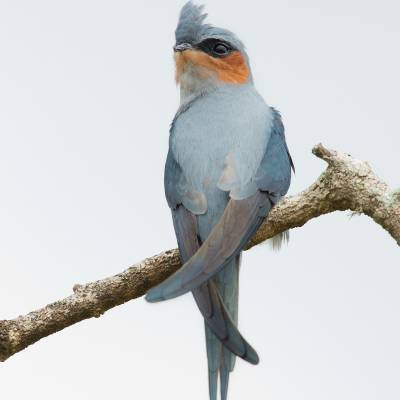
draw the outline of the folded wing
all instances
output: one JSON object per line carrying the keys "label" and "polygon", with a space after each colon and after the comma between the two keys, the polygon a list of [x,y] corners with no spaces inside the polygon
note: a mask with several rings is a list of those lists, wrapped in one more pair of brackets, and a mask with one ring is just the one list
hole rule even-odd
{"label": "folded wing", "polygon": [[[245,360],[256,365],[259,361],[258,355],[252,347],[243,337],[238,330],[227,311],[217,287],[213,281],[209,281],[193,290],[193,295],[200,310],[207,324],[214,334],[223,344],[227,348],[233,353]],[[179,205],[176,209],[172,210],[174,225],[182,260],[184,262],[189,259],[196,251],[200,247],[197,234],[197,223],[195,215],[188,211],[183,205]]]}
{"label": "folded wing", "polygon": [[219,222],[215,225],[207,239],[189,260],[173,275],[159,285],[148,292],[146,299],[151,302],[155,302],[173,298],[193,290],[206,282],[219,271],[234,257],[240,252],[258,228],[268,214],[273,205],[287,192],[290,183],[292,162],[285,140],[283,125],[278,112],[274,110],[274,120],[270,132],[270,137],[265,154],[255,175],[252,180],[258,188],[255,193],[244,199],[238,200],[230,199]]}

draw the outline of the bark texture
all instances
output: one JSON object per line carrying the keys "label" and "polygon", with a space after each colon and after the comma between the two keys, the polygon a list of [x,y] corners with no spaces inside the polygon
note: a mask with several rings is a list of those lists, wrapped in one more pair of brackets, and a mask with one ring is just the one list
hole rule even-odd
{"label": "bark texture", "polygon": [[[394,191],[375,175],[368,163],[354,159],[350,155],[327,149],[320,144],[313,148],[314,154],[328,163],[328,167],[313,185],[297,195],[283,199],[271,212],[268,218],[247,245],[248,249],[284,231],[302,226],[310,220],[324,214],[339,210],[348,210],[369,216],[392,236],[400,246],[400,190]],[[73,294],[68,297],[50,304],[41,309],[11,320],[0,320],[0,361],[4,361],[14,354],[43,338],[85,319],[98,317],[111,308],[143,295],[152,287],[164,280],[181,266],[178,249],[167,251],[147,259],[114,276],[84,285],[74,285]]]}

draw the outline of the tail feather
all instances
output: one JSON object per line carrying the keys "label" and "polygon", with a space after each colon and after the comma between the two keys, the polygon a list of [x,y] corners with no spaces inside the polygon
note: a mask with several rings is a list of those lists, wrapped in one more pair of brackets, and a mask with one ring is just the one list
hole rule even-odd
{"label": "tail feather", "polygon": [[221,400],[227,400],[228,389],[229,381],[229,376],[230,372],[227,368],[223,367],[220,370],[220,374],[221,394]]}
{"label": "tail feather", "polygon": [[220,356],[222,349],[222,344],[211,330],[206,322],[205,324],[206,343],[207,351],[208,366],[209,380],[209,388],[210,400],[217,400],[217,389],[218,373],[220,365]]}
{"label": "tail feather", "polygon": [[209,369],[209,394],[210,400],[217,400],[218,378],[218,370],[216,371],[210,371]]}
{"label": "tail feather", "polygon": [[[240,257],[236,256],[231,259],[223,270],[214,278],[193,290],[193,294],[205,321],[205,327],[208,363],[209,367],[209,390],[210,400],[217,400],[218,378],[219,371],[221,378],[221,396],[225,400],[227,393],[229,372],[233,370],[235,359],[234,353],[253,364],[257,364],[259,360],[256,352],[246,341],[237,329],[238,289],[238,274]],[[197,230],[197,218],[182,206],[172,211],[174,224],[183,263],[187,262],[200,246]],[[224,301],[228,302],[225,307]]]}
{"label": "tail feather", "polygon": [[[217,392],[217,377],[220,376],[220,386],[221,400],[227,400],[228,387],[229,383],[229,374],[233,371],[235,363],[236,357],[230,350],[221,344],[221,342],[209,328],[206,323],[206,339],[209,374],[209,380],[210,400],[216,400]],[[235,327],[237,326],[238,316],[238,286],[240,257],[239,256],[230,261],[223,270],[213,279],[219,290],[230,319]]]}

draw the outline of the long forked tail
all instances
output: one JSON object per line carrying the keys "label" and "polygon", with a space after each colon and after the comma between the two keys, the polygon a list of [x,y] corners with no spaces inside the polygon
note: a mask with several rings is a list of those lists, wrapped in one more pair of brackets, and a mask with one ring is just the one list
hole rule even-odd
{"label": "long forked tail", "polygon": [[[211,399],[216,399],[218,374],[220,371],[221,381],[221,387],[223,391],[222,398],[226,400],[229,373],[233,366],[234,358],[233,353],[253,364],[257,364],[259,360],[256,352],[240,333],[237,328],[237,305],[239,256],[235,256],[228,262],[226,267],[214,278],[193,290],[193,294],[197,304],[204,318],[206,327],[207,349],[210,372],[209,375]],[[182,206],[173,211],[173,219],[182,261],[187,262],[200,246],[197,230],[197,218]]]}
{"label": "long forked tail", "polygon": [[[220,386],[221,400],[227,400],[229,377],[234,368],[236,356],[223,345],[206,324],[205,327],[207,353],[209,378],[209,388],[210,400],[217,400],[218,386],[218,375],[220,379]],[[240,256],[237,256],[228,263],[224,268],[214,279],[215,282],[219,289],[227,310],[230,314],[232,320],[237,326],[238,316],[238,284],[239,272]]]}

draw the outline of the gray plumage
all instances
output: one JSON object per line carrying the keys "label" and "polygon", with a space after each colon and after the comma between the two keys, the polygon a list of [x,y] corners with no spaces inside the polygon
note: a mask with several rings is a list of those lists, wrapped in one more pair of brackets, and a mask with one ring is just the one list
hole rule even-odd
{"label": "gray plumage", "polygon": [[[206,339],[209,373],[210,400],[216,400],[218,373],[221,381],[221,399],[226,400],[230,373],[234,368],[235,354],[254,364],[258,362],[258,356],[237,329],[238,315],[238,282],[241,251],[272,208],[287,191],[290,185],[292,161],[286,144],[283,125],[279,113],[267,105],[255,89],[250,72],[246,83],[234,84],[219,81],[211,75],[206,78],[196,74],[192,65],[181,80],[181,105],[171,126],[168,155],[165,170],[165,190],[168,203],[172,211],[175,230],[183,263],[182,268],[161,284],[148,292],[146,299],[152,302],[168,299],[191,291],[205,320]],[[176,43],[181,51],[197,46],[206,40],[218,38],[230,44],[232,51],[240,51],[250,70],[244,46],[233,33],[204,23],[203,8],[190,2],[183,7],[176,32]]]}

